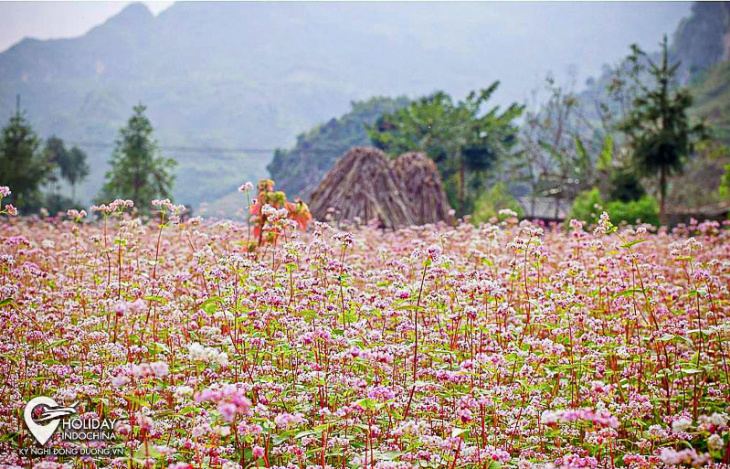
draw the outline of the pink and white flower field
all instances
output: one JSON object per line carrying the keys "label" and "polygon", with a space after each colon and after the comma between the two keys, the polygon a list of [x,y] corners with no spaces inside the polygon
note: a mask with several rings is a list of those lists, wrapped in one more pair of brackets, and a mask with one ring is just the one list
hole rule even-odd
{"label": "pink and white flower field", "polygon": [[[613,228],[605,217],[597,230],[583,230],[579,224],[545,230],[527,222],[505,221],[495,225],[424,226],[388,233],[371,226],[346,227],[349,233],[317,222],[304,233],[282,220],[277,240],[249,252],[250,230],[244,222],[181,220],[174,205],[158,203],[164,225],[130,218],[121,202],[97,208],[103,218],[88,224],[78,212],[61,219],[3,219],[0,223],[0,319],[0,464],[21,467],[115,467],[460,468],[587,468],[691,466],[729,467],[730,361],[730,230],[715,221],[667,230]],[[48,396],[67,406],[77,401],[80,415],[118,418],[116,445],[124,447],[127,457],[110,460],[28,460],[17,451],[36,444],[21,419],[25,404],[34,396]],[[70,445],[55,437],[47,445]]]}

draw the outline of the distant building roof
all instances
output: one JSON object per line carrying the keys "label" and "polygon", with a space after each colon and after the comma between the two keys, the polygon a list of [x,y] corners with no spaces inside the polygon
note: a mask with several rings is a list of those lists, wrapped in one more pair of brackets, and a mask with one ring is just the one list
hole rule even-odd
{"label": "distant building roof", "polygon": [[694,208],[685,207],[683,206],[671,206],[667,207],[667,215],[674,216],[691,216],[695,218],[705,218],[712,219],[726,216],[730,211],[730,201],[725,201],[717,203]]}
{"label": "distant building roof", "polygon": [[517,199],[522,209],[524,217],[528,219],[535,219],[549,221],[563,221],[567,219],[570,213],[572,205],[572,200],[560,199],[549,197],[521,197]]}

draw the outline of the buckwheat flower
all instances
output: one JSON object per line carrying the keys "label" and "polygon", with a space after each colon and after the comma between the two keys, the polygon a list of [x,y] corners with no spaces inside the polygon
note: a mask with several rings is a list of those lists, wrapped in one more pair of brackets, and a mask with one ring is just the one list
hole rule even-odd
{"label": "buckwheat flower", "polygon": [[121,317],[129,313],[130,310],[129,305],[130,304],[125,301],[119,301],[113,306],[112,310],[115,314],[117,317]]}
{"label": "buckwheat flower", "polygon": [[206,361],[207,356],[205,349],[202,345],[196,342],[188,346],[189,357],[191,361]]}
{"label": "buckwheat flower", "polygon": [[154,423],[151,417],[145,415],[141,412],[136,414],[137,423],[141,429],[148,432],[152,430]]}
{"label": "buckwheat flower", "polygon": [[149,364],[144,363],[139,365],[132,365],[132,373],[135,378],[144,378],[152,375],[153,373],[151,368]]}
{"label": "buckwheat flower", "polygon": [[11,191],[8,186],[0,186],[0,197],[8,197],[11,193]]}
{"label": "buckwheat flower", "polygon": [[608,212],[603,211],[600,216],[599,221],[596,227],[593,232],[594,235],[598,235],[605,234],[609,231],[612,226]]}
{"label": "buckwheat flower", "polygon": [[117,387],[121,387],[130,382],[130,379],[126,376],[122,375],[111,378],[112,384]]}
{"label": "buckwheat flower", "polygon": [[189,386],[178,386],[175,390],[175,395],[179,398],[192,396],[194,392],[193,388]]}
{"label": "buckwheat flower", "polygon": [[693,449],[686,449],[679,451],[674,450],[670,448],[663,448],[659,455],[659,459],[667,465],[682,465],[682,464],[695,466],[699,466],[705,463],[710,458],[705,454],[699,454]]}
{"label": "buckwheat flower", "polygon": [[90,211],[95,212],[107,214],[112,212],[113,210],[110,206],[103,204],[99,205],[95,205],[91,206]]}
{"label": "buckwheat flower", "polygon": [[167,362],[161,361],[150,363],[150,367],[155,376],[160,377],[166,376],[169,371],[169,367]]}
{"label": "buckwheat flower", "polygon": [[263,447],[259,446],[254,446],[253,450],[252,451],[252,456],[254,459],[258,459],[263,457],[265,453],[265,451]]}
{"label": "buckwheat flower", "polygon": [[221,368],[226,368],[229,366],[229,362],[227,353],[223,352],[221,353],[220,353],[216,356],[215,357],[213,361],[218,364]]}
{"label": "buckwheat flower", "polygon": [[116,423],[115,431],[118,433],[125,436],[132,434],[132,427],[127,423],[121,422]]}
{"label": "buckwheat flower", "polygon": [[6,205],[5,209],[10,216],[17,216],[18,214],[17,208],[12,205],[13,204],[9,204],[7,205]]}
{"label": "buckwheat flower", "polygon": [[275,216],[277,213],[277,209],[269,204],[265,204],[261,209],[261,214],[265,216],[270,217]]}
{"label": "buckwheat flower", "polygon": [[724,446],[724,439],[717,434],[712,434],[707,441],[707,446],[710,451],[721,451]]}
{"label": "buckwheat flower", "polygon": [[685,431],[691,426],[692,422],[691,420],[683,417],[676,420],[672,423],[672,430],[676,433],[684,432]]}
{"label": "buckwheat flower", "polygon": [[254,188],[254,184],[250,181],[248,181],[242,185],[238,187],[238,192],[249,192],[253,190]]}
{"label": "buckwheat flower", "polygon": [[721,427],[725,426],[728,422],[728,415],[725,413],[716,413],[718,412],[714,413],[710,416],[710,423],[716,426]]}
{"label": "buckwheat flower", "polygon": [[294,426],[300,423],[304,420],[301,414],[295,414],[283,413],[275,417],[275,424],[281,428],[286,429],[292,426]]}
{"label": "buckwheat flower", "polygon": [[513,218],[519,216],[516,212],[510,209],[502,209],[498,211],[498,215]]}
{"label": "buckwheat flower", "polygon": [[193,469],[193,467],[191,464],[182,462],[177,462],[168,466],[168,469]]}
{"label": "buckwheat flower", "polygon": [[573,230],[579,230],[583,228],[583,222],[578,220],[572,219],[571,219],[569,223],[570,228]]}
{"label": "buckwheat flower", "polygon": [[147,306],[147,303],[142,298],[138,298],[133,302],[129,304],[129,309],[130,309],[132,313],[138,314],[146,310]]}
{"label": "buckwheat flower", "polygon": [[233,422],[235,418],[236,414],[236,405],[230,402],[221,401],[218,405],[217,409],[223,418],[225,420],[229,422]]}
{"label": "buckwheat flower", "polygon": [[428,247],[427,251],[428,257],[434,261],[436,261],[441,257],[442,251],[441,247],[437,245],[432,245]]}

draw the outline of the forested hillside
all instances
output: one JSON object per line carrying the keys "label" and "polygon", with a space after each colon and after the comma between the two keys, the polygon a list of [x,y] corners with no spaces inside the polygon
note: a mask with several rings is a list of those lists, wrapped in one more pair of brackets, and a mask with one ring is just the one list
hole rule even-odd
{"label": "forested hillside", "polygon": [[[141,4],[134,4],[79,38],[52,40],[26,39],[0,54],[0,121],[6,122],[15,110],[15,96],[21,94],[22,106],[41,139],[56,135],[88,152],[91,173],[77,193],[85,203],[98,194],[117,133],[137,103],[145,104],[163,153],[178,160],[175,200],[196,206],[202,201],[214,201],[237,186],[243,180],[264,177],[275,147],[290,148],[303,131],[348,111],[350,101],[379,96],[420,96],[441,89],[460,97],[497,79],[503,82],[495,101],[505,103],[524,99],[542,70],[579,62],[582,70],[595,71],[602,61],[620,58],[627,43],[637,40],[645,45],[662,31],[672,30],[688,9],[687,4],[576,4],[544,3],[525,8],[511,3],[257,3],[179,2],[155,17]],[[597,14],[613,20],[596,25],[589,21]]]}
{"label": "forested hillside", "polygon": [[290,150],[277,150],[271,163],[267,168],[280,189],[284,190],[289,194],[306,198],[312,191],[327,172],[342,155],[353,147],[372,145],[364,126],[372,125],[380,115],[393,112],[409,103],[408,98],[402,97],[397,99],[385,98],[373,98],[367,101],[353,102],[351,111],[337,119],[333,118],[325,124],[319,125],[308,132],[298,135],[295,147]]}

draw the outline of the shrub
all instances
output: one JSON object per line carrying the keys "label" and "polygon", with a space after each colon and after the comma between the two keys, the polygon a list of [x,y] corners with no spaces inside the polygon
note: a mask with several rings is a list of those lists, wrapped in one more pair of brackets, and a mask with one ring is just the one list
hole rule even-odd
{"label": "shrub", "polygon": [[597,187],[591,190],[582,192],[575,200],[571,212],[570,218],[586,222],[586,226],[596,223],[599,218],[601,213],[605,210],[610,216],[611,220],[616,224],[624,221],[630,224],[635,224],[638,220],[643,223],[648,223],[659,226],[659,210],[657,201],[653,197],[646,195],[637,200],[625,202],[618,200],[611,201],[606,204],[603,199]]}
{"label": "shrub", "polygon": [[499,217],[499,210],[509,209],[517,213],[517,217],[522,217],[523,213],[521,206],[508,190],[506,184],[499,182],[488,191],[481,194],[476,201],[474,205],[473,217],[472,219],[474,224],[484,223],[495,217]]}
{"label": "shrub", "polygon": [[626,202],[618,201],[620,200],[609,202],[606,207],[606,210],[609,214],[612,220],[616,223],[621,221],[625,221],[630,224],[635,224],[638,220],[642,223],[649,223],[656,226],[660,225],[659,216],[659,205],[656,199],[650,196],[646,195],[638,200]]}
{"label": "shrub", "polygon": [[571,211],[570,218],[583,221],[588,225],[595,223],[604,209],[605,204],[598,188],[594,187],[592,190],[581,192],[574,201]]}

